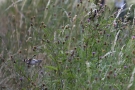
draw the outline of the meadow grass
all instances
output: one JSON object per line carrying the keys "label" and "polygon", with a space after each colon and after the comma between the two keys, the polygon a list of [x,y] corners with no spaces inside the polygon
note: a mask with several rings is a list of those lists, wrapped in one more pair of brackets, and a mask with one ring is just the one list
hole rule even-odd
{"label": "meadow grass", "polygon": [[[0,21],[1,21],[0,26],[1,31],[0,38],[0,86],[1,90],[110,90],[134,90],[135,88],[134,73],[135,75],[135,53],[134,46],[135,40],[134,23],[126,20],[127,16],[123,22],[110,10],[111,9],[107,5],[103,7],[96,5],[90,1],[86,1],[78,2],[78,0],[14,0],[7,0],[2,6],[1,4]],[[42,59],[42,62],[38,65],[29,66],[26,62],[26,59],[32,58],[34,54],[36,59]]]}

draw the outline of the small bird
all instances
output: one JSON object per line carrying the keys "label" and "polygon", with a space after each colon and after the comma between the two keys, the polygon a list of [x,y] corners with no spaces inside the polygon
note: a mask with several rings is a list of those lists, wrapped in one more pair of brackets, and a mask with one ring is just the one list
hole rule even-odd
{"label": "small bird", "polygon": [[115,7],[117,8],[121,8],[122,6],[125,10],[127,4],[126,0],[115,0]]}
{"label": "small bird", "polygon": [[28,59],[27,62],[28,65],[34,65],[39,64],[43,61],[42,60],[32,59]]}
{"label": "small bird", "polygon": [[126,0],[115,0],[115,7],[117,10],[117,11],[121,9],[121,11],[119,15],[119,18],[123,19],[121,20],[124,21],[124,17],[127,13],[126,7],[127,9],[127,4]]}

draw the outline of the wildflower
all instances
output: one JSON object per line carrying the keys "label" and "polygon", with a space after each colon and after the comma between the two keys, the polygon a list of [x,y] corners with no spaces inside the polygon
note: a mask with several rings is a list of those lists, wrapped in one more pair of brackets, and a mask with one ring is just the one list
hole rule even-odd
{"label": "wildflower", "polygon": [[22,51],[19,51],[19,53],[22,53]]}
{"label": "wildflower", "polygon": [[21,83],[23,79],[24,78],[20,78]]}
{"label": "wildflower", "polygon": [[134,40],[135,38],[135,36],[132,36],[132,40]]}
{"label": "wildflower", "polygon": [[117,24],[114,20],[113,25],[115,27],[117,27]]}
{"label": "wildflower", "polygon": [[94,56],[96,52],[92,52],[93,57]]}
{"label": "wildflower", "polygon": [[43,71],[40,72],[42,76],[43,74],[44,76],[44,72]]}
{"label": "wildflower", "polygon": [[109,71],[109,75],[111,75],[113,72],[114,71]]}
{"label": "wildflower", "polygon": [[117,73],[114,73],[113,77],[114,75],[114,79],[117,75]]}
{"label": "wildflower", "polygon": [[88,19],[87,22],[90,22],[90,19]]}
{"label": "wildflower", "polygon": [[110,79],[110,77],[111,76],[107,75],[107,79]]}
{"label": "wildflower", "polygon": [[128,66],[124,66],[124,69],[128,68],[126,67]]}

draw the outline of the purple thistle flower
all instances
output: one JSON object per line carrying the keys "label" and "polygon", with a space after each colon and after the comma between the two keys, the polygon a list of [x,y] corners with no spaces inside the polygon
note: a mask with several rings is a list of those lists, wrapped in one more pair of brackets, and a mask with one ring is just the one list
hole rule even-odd
{"label": "purple thistle flower", "polygon": [[135,36],[132,36],[133,41],[135,38]]}
{"label": "purple thistle flower", "polygon": [[23,79],[24,78],[20,78],[21,83]]}
{"label": "purple thistle flower", "polygon": [[87,22],[90,22],[90,19],[88,19]]}
{"label": "purple thistle flower", "polygon": [[127,69],[127,66],[124,66],[124,69]]}
{"label": "purple thistle flower", "polygon": [[117,73],[114,73],[114,79],[117,75]]}
{"label": "purple thistle flower", "polygon": [[96,52],[92,52],[93,57],[94,56]]}

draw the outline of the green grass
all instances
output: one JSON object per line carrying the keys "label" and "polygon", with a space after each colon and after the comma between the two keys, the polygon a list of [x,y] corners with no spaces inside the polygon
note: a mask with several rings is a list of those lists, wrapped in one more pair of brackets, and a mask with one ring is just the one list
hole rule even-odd
{"label": "green grass", "polygon": [[[135,90],[134,72],[135,74],[134,47],[134,39],[131,37],[135,34],[134,31],[134,25],[126,21],[122,22],[111,12],[107,5],[100,10],[100,6],[92,7],[92,2],[84,1],[82,3],[69,0],[68,2],[61,0],[26,0],[20,1],[14,0],[14,5],[12,0],[7,0],[0,8],[1,12],[0,25],[1,32],[0,37],[0,88],[3,90],[53,90],[115,90]],[[25,59],[31,58],[34,54],[36,59],[43,59],[42,64],[28,67],[27,62],[26,64]],[[94,8],[99,10],[98,15],[95,16],[95,12],[93,12]],[[115,19],[118,24],[116,28],[114,23]]]}

